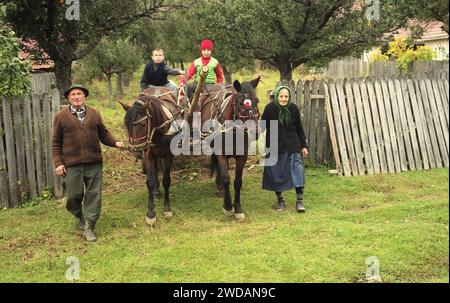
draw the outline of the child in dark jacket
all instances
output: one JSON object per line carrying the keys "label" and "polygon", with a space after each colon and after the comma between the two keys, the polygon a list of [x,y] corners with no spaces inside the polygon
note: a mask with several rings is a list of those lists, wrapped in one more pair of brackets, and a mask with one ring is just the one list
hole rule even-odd
{"label": "child in dark jacket", "polygon": [[[304,212],[303,200],[304,174],[303,158],[308,157],[308,151],[304,132],[300,118],[300,114],[296,105],[291,102],[291,94],[289,88],[284,86],[279,86],[274,93],[274,101],[266,105],[261,119],[266,121],[266,147],[270,147],[273,144],[278,144],[278,158],[276,164],[272,166],[265,166],[264,169],[262,188],[267,190],[274,191],[277,197],[277,204],[275,208],[280,211],[286,208],[285,202],[282,196],[282,192],[295,188],[297,193],[296,210],[299,212]],[[278,120],[278,133],[276,142],[270,142],[270,120]]]}
{"label": "child in dark jacket", "polygon": [[175,84],[169,82],[168,78],[167,80],[168,75],[184,75],[185,71],[182,70],[169,68],[164,61],[164,50],[157,48],[152,51],[152,62],[150,62],[146,65],[141,79],[140,84],[142,90],[149,88],[153,86],[162,86],[171,89],[172,93],[176,98],[177,95],[177,88]]}

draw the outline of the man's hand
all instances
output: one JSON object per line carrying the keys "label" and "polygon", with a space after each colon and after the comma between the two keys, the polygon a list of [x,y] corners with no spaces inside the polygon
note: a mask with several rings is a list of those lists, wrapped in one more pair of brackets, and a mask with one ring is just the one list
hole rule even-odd
{"label": "man's hand", "polygon": [[179,75],[185,75],[186,73],[187,72],[183,70],[179,70]]}
{"label": "man's hand", "polygon": [[303,158],[307,158],[309,153],[308,152],[307,148],[303,148],[301,151],[302,155]]}
{"label": "man's hand", "polygon": [[123,142],[116,142],[116,147],[121,148],[125,147],[124,146]]}
{"label": "man's hand", "polygon": [[55,172],[57,176],[65,176],[66,172],[67,173],[66,169],[64,165],[59,165],[59,166],[55,168]]}

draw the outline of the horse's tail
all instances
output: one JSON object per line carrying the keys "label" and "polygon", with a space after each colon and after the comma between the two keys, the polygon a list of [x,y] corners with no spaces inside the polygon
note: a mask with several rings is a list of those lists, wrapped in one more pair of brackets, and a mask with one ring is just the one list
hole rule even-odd
{"label": "horse's tail", "polygon": [[213,153],[211,156],[210,174],[210,178],[214,176],[215,171],[217,171],[218,165],[218,161],[217,156]]}

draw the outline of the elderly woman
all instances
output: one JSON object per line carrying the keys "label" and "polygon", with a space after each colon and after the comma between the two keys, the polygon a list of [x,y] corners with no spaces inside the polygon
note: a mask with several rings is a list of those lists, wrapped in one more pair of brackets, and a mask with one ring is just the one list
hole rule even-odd
{"label": "elderly woman", "polygon": [[[297,196],[296,205],[297,212],[306,212],[303,203],[304,173],[303,158],[308,157],[308,151],[306,143],[306,139],[300,118],[300,114],[296,105],[291,102],[291,94],[289,88],[284,86],[279,86],[274,93],[274,101],[266,105],[261,119],[266,121],[266,147],[278,143],[278,158],[276,164],[272,166],[264,166],[262,189],[276,192],[277,202],[275,209],[282,212],[286,207],[285,202],[282,196],[282,192],[295,188]],[[274,136],[278,142],[270,142],[270,120],[278,120],[278,135]]]}

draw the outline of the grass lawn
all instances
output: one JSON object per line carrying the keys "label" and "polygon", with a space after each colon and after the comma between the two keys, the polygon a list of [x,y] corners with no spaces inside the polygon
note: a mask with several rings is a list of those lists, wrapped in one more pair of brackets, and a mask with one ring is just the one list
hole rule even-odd
{"label": "grass lawn", "polygon": [[145,225],[146,199],[144,176],[135,175],[136,189],[123,188],[120,192],[104,194],[102,213],[97,230],[99,240],[95,244],[83,241],[82,232],[75,229],[75,221],[67,211],[61,201],[48,200],[34,206],[0,212],[0,282],[65,282],[66,258],[75,255],[80,261],[80,282],[133,282],[364,282],[367,268],[366,259],[375,255],[380,261],[380,274],[383,282],[449,282],[449,199],[448,192],[449,170],[444,169],[396,174],[346,178],[327,175],[327,169],[310,167],[306,172],[305,214],[297,214],[294,210],[295,190],[285,194],[288,205],[288,211],[279,213],[271,209],[275,194],[261,190],[261,171],[254,171],[245,175],[242,199],[247,218],[244,222],[225,218],[221,212],[222,199],[214,196],[214,181],[206,179],[178,182],[172,187],[171,194],[174,217],[168,220],[162,218],[162,199],[157,201],[158,227],[151,229]]}

